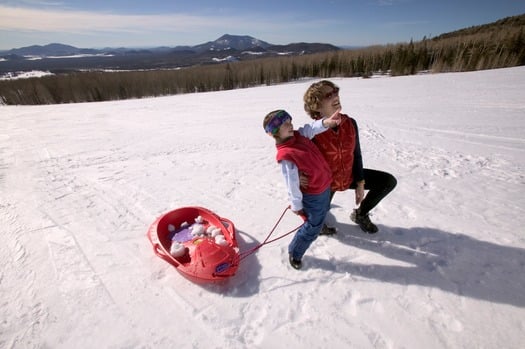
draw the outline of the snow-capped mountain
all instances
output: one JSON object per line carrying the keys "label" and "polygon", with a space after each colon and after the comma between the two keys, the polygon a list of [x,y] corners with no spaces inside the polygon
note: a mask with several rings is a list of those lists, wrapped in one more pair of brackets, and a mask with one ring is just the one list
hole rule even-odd
{"label": "snow-capped mountain", "polygon": [[304,54],[339,50],[339,48],[330,44],[318,43],[294,43],[286,45],[275,45],[247,35],[234,35],[226,34],[213,41],[193,46],[158,47],[152,48],[120,48],[86,49],[56,43],[42,46],[37,45],[9,50],[0,52],[0,74],[18,71],[30,71],[34,70],[51,71],[102,69],[122,70],[172,68],[190,66],[197,64],[215,63],[282,55],[300,55]]}
{"label": "snow-capped mountain", "polygon": [[250,36],[239,36],[235,35],[225,34],[219,38],[214,41],[212,41],[199,45],[193,46],[193,50],[198,52],[209,51],[238,50],[240,51],[247,50],[261,49],[266,49],[273,45],[264,41],[255,38]]}

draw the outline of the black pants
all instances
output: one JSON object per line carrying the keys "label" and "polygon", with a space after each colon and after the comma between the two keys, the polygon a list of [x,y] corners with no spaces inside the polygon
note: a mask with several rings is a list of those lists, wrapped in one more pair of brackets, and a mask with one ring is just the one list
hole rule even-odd
{"label": "black pants", "polygon": [[[389,173],[381,171],[364,168],[365,190],[369,190],[360,206],[360,213],[366,215],[371,210],[385,197],[394,189],[397,184],[397,181],[395,177]],[[350,185],[349,189],[356,189],[357,185],[355,181]],[[331,192],[331,196],[330,200],[334,197],[335,192]]]}

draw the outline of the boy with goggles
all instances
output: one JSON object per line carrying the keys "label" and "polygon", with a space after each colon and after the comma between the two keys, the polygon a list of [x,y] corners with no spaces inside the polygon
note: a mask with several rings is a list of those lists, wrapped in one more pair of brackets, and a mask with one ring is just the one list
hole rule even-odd
{"label": "boy with goggles", "polygon": [[[335,111],[330,117],[317,120],[305,125],[297,130],[293,130],[292,117],[284,110],[276,110],[266,115],[263,122],[264,131],[275,140],[277,152],[276,159],[280,164],[287,188],[292,211],[305,219],[305,223],[298,230],[288,247],[289,261],[293,268],[298,269],[302,268],[302,257],[313,241],[318,237],[329,209],[330,201],[330,185],[332,181],[331,171],[326,161],[320,151],[311,140],[316,135],[338,125],[340,121],[339,110]],[[299,174],[308,178],[308,187],[301,187]]]}

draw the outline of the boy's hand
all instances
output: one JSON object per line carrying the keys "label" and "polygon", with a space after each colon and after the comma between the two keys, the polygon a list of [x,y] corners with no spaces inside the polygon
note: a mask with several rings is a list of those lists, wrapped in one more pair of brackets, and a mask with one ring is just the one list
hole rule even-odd
{"label": "boy's hand", "polygon": [[323,125],[326,127],[331,127],[329,128],[335,127],[339,125],[341,121],[341,114],[340,116],[341,109],[339,109],[330,116],[330,117],[323,120]]}
{"label": "boy's hand", "polygon": [[293,211],[294,213],[298,215],[305,221],[307,220],[307,218],[305,213],[302,209],[298,211]]}
{"label": "boy's hand", "polygon": [[365,196],[364,190],[364,186],[358,186],[355,190],[355,201],[356,205],[360,205],[360,204],[363,200]]}

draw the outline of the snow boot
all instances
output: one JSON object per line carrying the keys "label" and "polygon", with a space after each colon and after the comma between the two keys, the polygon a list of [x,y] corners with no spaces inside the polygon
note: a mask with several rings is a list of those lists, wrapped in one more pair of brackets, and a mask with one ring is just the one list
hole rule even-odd
{"label": "snow boot", "polygon": [[371,221],[369,217],[369,214],[361,214],[359,209],[354,209],[350,216],[351,220],[354,222],[359,225],[362,230],[367,233],[372,234],[376,233],[378,230],[377,226],[373,223]]}
{"label": "snow boot", "polygon": [[337,233],[337,231],[335,227],[330,227],[325,224],[323,224],[323,226],[319,234],[320,235],[333,235]]}
{"label": "snow boot", "polygon": [[289,262],[292,267],[297,270],[301,269],[302,265],[302,261],[293,258],[292,254],[289,254]]}

